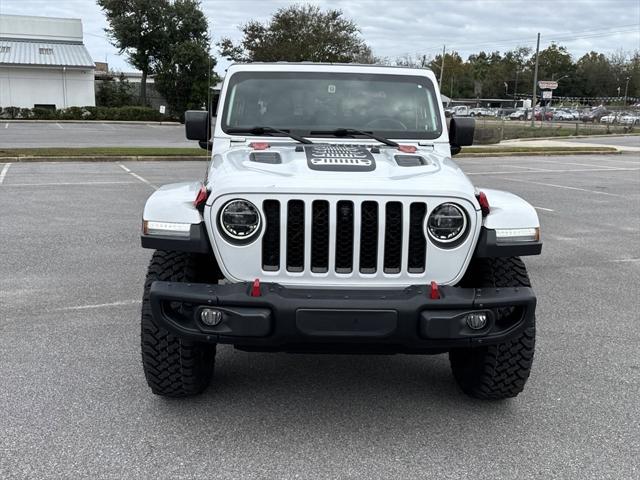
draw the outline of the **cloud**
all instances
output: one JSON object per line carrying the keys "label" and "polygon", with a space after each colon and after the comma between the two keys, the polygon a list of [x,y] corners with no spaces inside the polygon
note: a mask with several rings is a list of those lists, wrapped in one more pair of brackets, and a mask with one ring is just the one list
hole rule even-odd
{"label": "cloud", "polygon": [[[377,56],[394,59],[400,56],[423,54],[434,56],[441,52],[444,45],[459,52],[463,58],[480,50],[491,51],[498,50],[503,51],[522,46],[535,48],[536,32],[542,33],[541,49],[555,41],[567,47],[574,56],[578,57],[591,50],[607,53],[640,50],[640,0],[632,0],[517,0],[313,0],[309,2],[325,8],[339,8],[360,26],[363,37]],[[103,30],[107,25],[99,7],[91,0],[0,0],[0,13],[82,18],[85,32],[85,43],[96,61],[103,61],[107,58],[111,66],[120,70],[131,70],[126,61],[109,43]],[[202,0],[202,7],[209,20],[214,42],[225,36],[237,41],[241,36],[238,27],[252,19],[266,21],[276,9],[297,2],[282,0]],[[217,70],[222,73],[228,62],[220,58]]]}

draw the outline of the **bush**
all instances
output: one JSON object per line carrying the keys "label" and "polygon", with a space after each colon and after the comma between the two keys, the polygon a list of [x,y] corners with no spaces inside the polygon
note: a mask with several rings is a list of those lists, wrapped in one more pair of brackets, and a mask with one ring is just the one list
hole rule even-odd
{"label": "bush", "polygon": [[131,121],[163,121],[171,118],[150,107],[128,106],[130,107],[71,107],[54,111],[46,108],[39,108],[29,109],[14,107],[10,107],[0,108],[0,118],[7,119],[61,120],[78,120]]}

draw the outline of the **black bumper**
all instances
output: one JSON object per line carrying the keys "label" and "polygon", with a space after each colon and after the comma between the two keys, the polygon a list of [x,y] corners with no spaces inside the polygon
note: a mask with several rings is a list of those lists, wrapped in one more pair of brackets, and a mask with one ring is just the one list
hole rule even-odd
{"label": "black bumper", "polygon": [[[231,344],[243,349],[287,351],[362,350],[386,352],[414,352],[443,351],[450,348],[501,343],[519,334],[532,319],[535,312],[536,298],[531,288],[480,289],[439,286],[440,298],[431,299],[429,287],[419,286],[390,290],[364,290],[286,288],[278,284],[260,284],[259,296],[252,296],[252,285],[248,283],[220,285],[173,283],[156,281],[151,285],[150,298],[154,321],[178,336],[198,341]],[[467,326],[466,315],[471,312],[486,312],[488,325],[478,331]],[[222,322],[215,326],[207,326],[201,320],[202,308],[214,308],[222,313]]]}

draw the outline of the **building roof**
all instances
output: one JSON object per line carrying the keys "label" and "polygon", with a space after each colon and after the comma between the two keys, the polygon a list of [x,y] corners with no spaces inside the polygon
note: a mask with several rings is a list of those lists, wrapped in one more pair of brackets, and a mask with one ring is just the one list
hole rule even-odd
{"label": "building roof", "polygon": [[82,43],[83,39],[82,23],[80,19],[47,17],[12,15],[1,14],[0,17],[0,38],[24,40],[36,40],[48,42],[67,41]]}
{"label": "building roof", "polygon": [[0,38],[0,64],[26,65],[39,66],[54,66],[77,67],[94,68],[95,66],[90,54],[82,43],[26,41],[7,40]]}

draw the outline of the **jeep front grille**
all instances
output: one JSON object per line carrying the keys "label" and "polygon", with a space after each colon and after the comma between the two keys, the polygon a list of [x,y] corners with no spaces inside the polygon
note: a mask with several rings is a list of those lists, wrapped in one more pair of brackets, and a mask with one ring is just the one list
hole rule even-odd
{"label": "jeep front grille", "polygon": [[424,231],[424,220],[428,206],[423,202],[352,200],[329,201],[321,199],[281,201],[269,198],[262,203],[266,226],[262,239],[262,270],[274,272],[282,269],[293,275],[309,271],[316,274],[354,274],[371,275],[380,272],[391,275],[404,273],[419,274],[426,272],[426,239]]}

